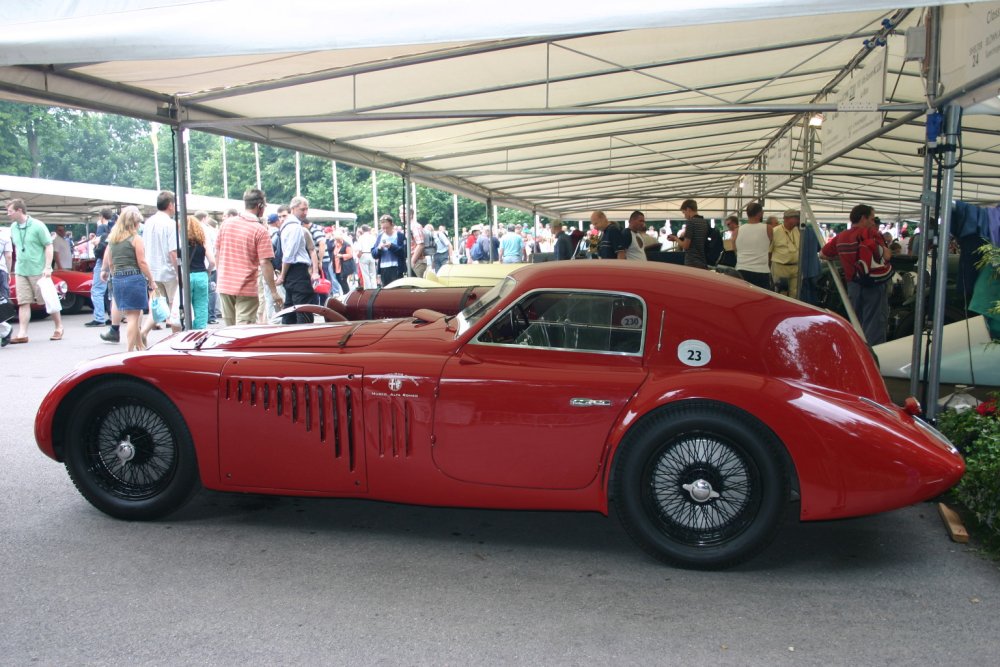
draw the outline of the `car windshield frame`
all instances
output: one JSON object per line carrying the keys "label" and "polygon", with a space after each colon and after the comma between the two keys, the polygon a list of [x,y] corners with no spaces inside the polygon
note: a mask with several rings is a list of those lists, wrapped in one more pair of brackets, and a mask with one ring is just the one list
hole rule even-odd
{"label": "car windshield frame", "polygon": [[494,306],[509,295],[517,285],[517,281],[508,275],[499,283],[492,288],[481,297],[470,304],[455,316],[457,324],[456,338],[460,337],[485,316],[490,310]]}

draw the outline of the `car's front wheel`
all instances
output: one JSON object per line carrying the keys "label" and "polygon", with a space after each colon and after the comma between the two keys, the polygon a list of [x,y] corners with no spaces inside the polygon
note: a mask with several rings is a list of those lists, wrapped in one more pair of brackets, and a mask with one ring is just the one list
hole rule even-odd
{"label": "car's front wheel", "polygon": [[733,566],[753,556],[770,543],[779,527],[790,497],[790,473],[781,445],[771,431],[744,411],[725,404],[709,401],[691,401],[661,409],[642,420],[625,438],[616,456],[611,493],[619,517],[628,534],[646,551],[669,564],[698,569],[718,569]]}
{"label": "car's front wheel", "polygon": [[68,473],[82,495],[98,509],[117,518],[136,520],[152,520],[166,515],[182,507],[198,486],[198,469],[191,435],[179,411],[167,397],[149,385],[127,380],[113,380],[94,384],[75,406],[67,430],[65,460]]}
{"label": "car's front wheel", "polygon": [[85,298],[79,295],[67,292],[64,297],[62,303],[62,314],[75,314],[81,312],[85,305]]}

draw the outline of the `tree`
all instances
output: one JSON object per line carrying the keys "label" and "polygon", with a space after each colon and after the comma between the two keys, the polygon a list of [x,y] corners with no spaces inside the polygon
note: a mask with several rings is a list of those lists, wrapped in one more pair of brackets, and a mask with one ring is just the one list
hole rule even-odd
{"label": "tree", "polygon": [[[121,116],[0,101],[0,173],[148,189],[156,188],[156,165],[160,170],[160,188],[185,192],[186,184],[176,184],[175,171],[177,131],[169,126]],[[223,196],[222,146],[225,142],[229,198],[240,199],[247,188],[257,186],[254,143],[193,130],[189,135],[190,182],[193,194]],[[295,151],[259,144],[261,184],[270,202],[287,204],[296,193]],[[359,224],[375,225],[370,169],[337,163],[339,209],[357,214]],[[334,210],[332,160],[300,153],[301,192],[314,208]],[[418,184],[416,188],[416,208],[419,221],[451,229],[454,218],[452,194]],[[396,174],[377,172],[379,215],[389,213],[398,223],[403,202],[403,178]],[[458,197],[458,213],[461,229],[488,222],[485,203]],[[498,212],[498,223],[534,226],[532,214],[502,207]],[[152,136],[155,131],[158,148],[155,159]]]}

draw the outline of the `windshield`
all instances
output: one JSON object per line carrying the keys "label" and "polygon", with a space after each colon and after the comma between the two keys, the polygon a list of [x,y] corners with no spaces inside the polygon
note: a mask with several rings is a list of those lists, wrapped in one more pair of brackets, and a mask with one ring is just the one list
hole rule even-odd
{"label": "windshield", "polygon": [[508,276],[502,282],[495,286],[480,298],[472,303],[457,315],[456,319],[458,324],[457,335],[461,335],[477,322],[497,303],[509,294],[515,287],[516,281]]}

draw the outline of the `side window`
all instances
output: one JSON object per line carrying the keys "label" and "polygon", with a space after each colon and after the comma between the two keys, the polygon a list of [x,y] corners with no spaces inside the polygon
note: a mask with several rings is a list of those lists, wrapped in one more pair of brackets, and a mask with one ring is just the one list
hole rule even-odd
{"label": "side window", "polygon": [[619,294],[592,292],[536,292],[526,296],[509,308],[479,336],[479,342],[508,345],[594,352],[641,354],[645,319],[643,303],[635,297]]}

